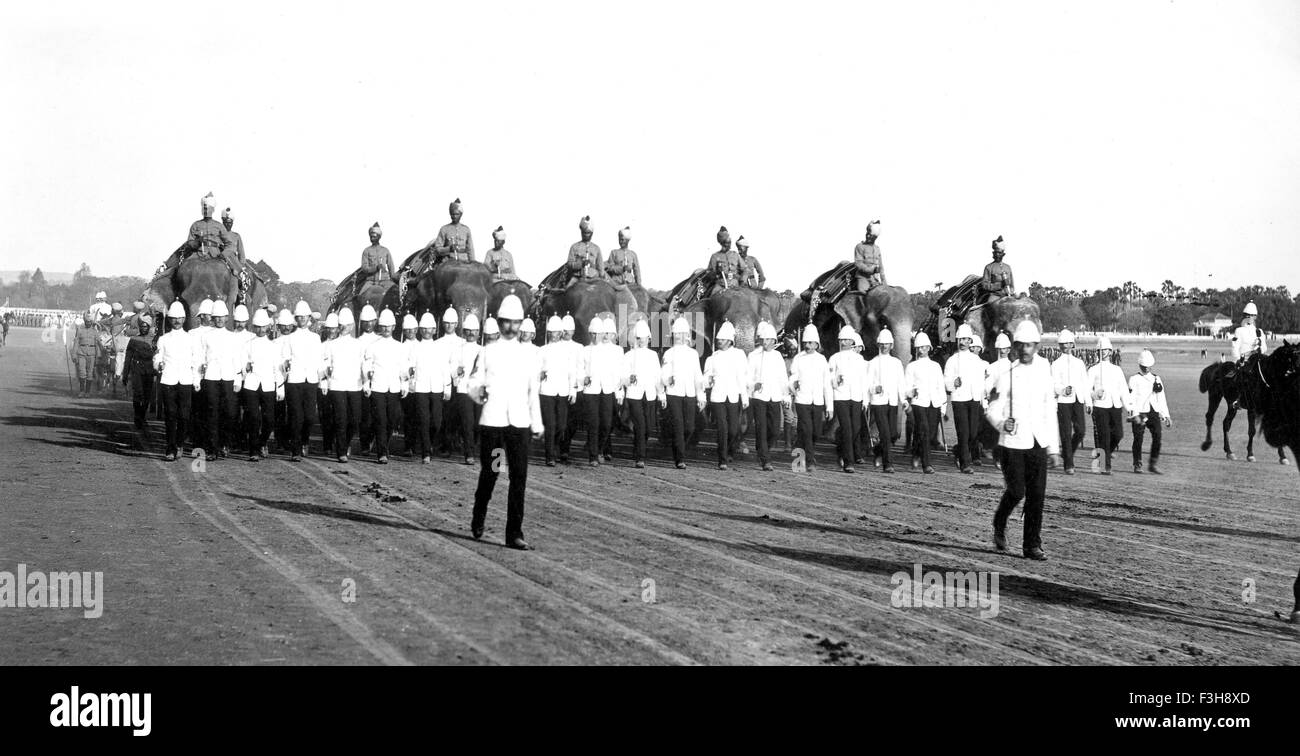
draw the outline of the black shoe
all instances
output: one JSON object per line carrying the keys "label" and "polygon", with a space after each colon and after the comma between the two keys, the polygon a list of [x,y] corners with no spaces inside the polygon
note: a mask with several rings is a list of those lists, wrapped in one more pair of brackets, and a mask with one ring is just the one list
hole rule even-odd
{"label": "black shoe", "polygon": [[645,461],[637,460],[634,465],[635,468],[642,469],[646,467]]}
{"label": "black shoe", "polygon": [[761,466],[762,471],[769,472],[774,471],[774,467],[769,463],[766,463]]}
{"label": "black shoe", "polygon": [[1035,547],[1024,552],[1025,558],[1038,561],[1046,561],[1047,557],[1041,548]]}
{"label": "black shoe", "polygon": [[926,465],[923,469],[923,474],[934,474],[935,470],[933,466]]}
{"label": "black shoe", "polygon": [[378,458],[378,464],[388,464],[388,455],[383,455]]}
{"label": "black shoe", "polygon": [[545,465],[549,467],[553,467],[556,466],[556,462],[553,460],[546,460]]}
{"label": "black shoe", "polygon": [[1156,466],[1154,463],[1149,464],[1147,469],[1149,473],[1160,475],[1158,474],[1163,474]]}
{"label": "black shoe", "polygon": [[475,540],[481,539],[484,532],[484,527],[481,525],[471,525],[471,534]]}
{"label": "black shoe", "polygon": [[994,526],[993,540],[996,551],[1005,552],[1007,549],[1007,543],[1004,529]]}
{"label": "black shoe", "polygon": [[1136,474],[1142,474],[1143,472],[1142,468],[1140,464],[1135,464],[1133,467],[1133,472]]}
{"label": "black shoe", "polygon": [[530,550],[531,548],[527,542],[521,537],[517,537],[509,540],[506,544],[509,548],[520,550]]}
{"label": "black shoe", "polygon": [[976,467],[982,467],[983,465],[982,460],[978,457],[972,460],[972,465]]}
{"label": "black shoe", "polygon": [[970,465],[960,468],[960,472],[964,474],[973,474],[974,472],[973,468]]}
{"label": "black shoe", "polygon": [[852,474],[856,472],[852,465],[845,465],[842,472]]}
{"label": "black shoe", "polygon": [[675,465],[676,469],[686,469],[687,467],[686,463],[684,462],[676,462]]}

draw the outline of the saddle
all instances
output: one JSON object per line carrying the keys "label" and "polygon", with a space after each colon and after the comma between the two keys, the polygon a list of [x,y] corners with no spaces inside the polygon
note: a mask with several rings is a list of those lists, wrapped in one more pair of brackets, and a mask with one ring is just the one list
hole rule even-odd
{"label": "saddle", "polygon": [[676,285],[671,291],[668,298],[670,305],[675,310],[687,307],[713,294],[718,280],[717,274],[706,269],[697,269],[694,273]]}
{"label": "saddle", "polygon": [[811,310],[815,310],[817,306],[824,303],[833,304],[839,301],[851,288],[856,276],[856,265],[850,261],[843,261],[831,269],[818,276],[809,288],[800,294],[800,298],[809,303]]}

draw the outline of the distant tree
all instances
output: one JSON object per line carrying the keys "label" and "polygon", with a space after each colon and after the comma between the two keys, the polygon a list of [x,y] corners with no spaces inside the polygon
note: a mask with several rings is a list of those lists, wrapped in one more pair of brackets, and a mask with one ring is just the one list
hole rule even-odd
{"label": "distant tree", "polygon": [[1151,318],[1151,329],[1157,333],[1166,334],[1185,334],[1191,332],[1194,319],[1192,308],[1182,304],[1157,307]]}
{"label": "distant tree", "polygon": [[1052,301],[1040,306],[1040,313],[1044,329],[1051,331],[1058,331],[1063,328],[1076,329],[1087,323],[1087,317],[1081,305],[1077,302],[1059,301]]}
{"label": "distant tree", "polygon": [[1133,306],[1120,313],[1116,319],[1115,325],[1118,331],[1129,333],[1141,333],[1150,332],[1152,328],[1152,317],[1145,307]]}
{"label": "distant tree", "polygon": [[1113,293],[1115,289],[1099,291],[1081,300],[1080,305],[1084,315],[1084,321],[1091,330],[1097,331],[1108,330],[1114,325],[1116,316],[1114,306],[1117,301]]}

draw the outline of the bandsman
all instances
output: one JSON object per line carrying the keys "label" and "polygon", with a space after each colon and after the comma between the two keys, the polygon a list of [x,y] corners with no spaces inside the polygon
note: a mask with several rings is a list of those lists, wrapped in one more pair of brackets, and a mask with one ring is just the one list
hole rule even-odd
{"label": "bandsman", "polygon": [[568,462],[565,439],[568,432],[569,406],[575,402],[578,394],[579,372],[571,342],[567,340],[562,319],[554,314],[547,321],[547,344],[539,350],[539,379],[540,405],[543,422],[543,441],[545,462],[548,467],[555,466],[557,458],[562,462]]}
{"label": "bandsman", "polygon": [[[838,463],[844,473],[855,473],[856,439],[861,432],[864,392],[866,381],[866,363],[856,350],[855,329],[845,324],[838,334],[840,350],[828,360],[828,381],[825,391],[830,401],[827,407],[827,420],[833,419],[838,423],[837,440]],[[884,435],[882,428],[882,444]]]}
{"label": "bandsman", "polygon": [[451,353],[450,361],[453,372],[454,403],[460,430],[465,465],[475,465],[476,446],[479,406],[472,399],[469,392],[471,374],[478,361],[482,348],[479,342],[479,319],[473,311],[464,316],[462,331],[463,339],[456,350]]}
{"label": "bandsman", "polygon": [[437,442],[443,457],[450,455],[450,449],[453,444],[452,440],[460,435],[459,415],[454,386],[455,361],[458,357],[461,347],[464,341],[457,332],[460,320],[459,315],[454,307],[449,306],[444,312],[441,321],[441,334],[436,341],[449,363],[449,369],[453,374],[453,394],[450,401],[443,404],[443,422]]}
{"label": "bandsman", "polygon": [[219,300],[213,303],[211,319],[212,325],[200,339],[201,358],[200,369],[204,413],[202,425],[205,434],[197,441],[207,449],[207,457],[210,461],[229,455],[229,448],[234,442],[236,434],[235,423],[237,418],[235,388],[241,366],[241,338],[225,327],[228,314],[226,302]]}
{"label": "bandsman", "polygon": [[191,332],[185,330],[186,312],[183,304],[178,300],[172,303],[167,312],[170,331],[159,338],[153,360],[155,370],[159,372],[165,427],[165,459],[172,462],[183,453],[183,446],[187,433],[193,395],[200,390],[200,379],[198,373],[200,354],[195,338]]}
{"label": "bandsman", "polygon": [[976,449],[983,408],[985,373],[987,364],[970,350],[974,340],[973,329],[963,322],[958,328],[956,335],[958,349],[947,361],[944,367],[944,379],[952,409],[956,436],[956,453],[958,466],[962,473],[973,474],[973,466],[982,464]]}
{"label": "bandsman", "polygon": [[401,399],[407,395],[409,370],[406,351],[401,343],[391,337],[397,320],[391,310],[385,308],[378,320],[378,336],[365,351],[363,357],[363,371],[366,381],[363,391],[370,400],[377,460],[379,464],[388,464],[390,434],[395,429],[401,427],[402,419]]}
{"label": "bandsman", "polygon": [[317,385],[316,405],[321,427],[322,445],[327,456],[338,456],[335,446],[336,434],[335,416],[332,402],[329,396],[330,386],[327,352],[330,343],[338,339],[339,325],[338,313],[330,312],[323,322],[319,335],[321,346],[321,378]]}
{"label": "bandsman", "polygon": [[353,335],[354,319],[351,310],[345,307],[338,312],[339,338],[324,343],[322,356],[333,418],[334,434],[332,447],[338,462],[348,463],[353,436],[357,433],[362,416],[364,374],[362,370],[363,360],[363,351],[360,340]]}
{"label": "bandsman", "polygon": [[432,313],[425,312],[418,323],[422,338],[413,342],[409,357],[410,363],[410,405],[414,419],[415,445],[420,452],[422,464],[429,464],[432,458],[433,440],[441,429],[444,403],[451,399],[452,380],[449,355],[443,342],[434,338],[437,324]]}
{"label": "bandsman", "polygon": [[612,427],[616,393],[621,388],[623,360],[622,350],[610,342],[612,328],[607,330],[606,320],[598,316],[592,319],[588,330],[594,341],[583,352],[582,372],[583,416],[586,428],[588,461],[589,466],[596,467],[601,463]]}
{"label": "bandsman", "polygon": [[[360,332],[357,339],[362,355],[380,338],[376,330],[378,314],[371,305],[367,304],[362,307],[358,318]],[[360,453],[369,453],[373,445],[374,432],[371,409],[372,405],[368,395],[364,395],[361,402],[361,411],[359,420],[358,431],[360,446]]]}
{"label": "bandsman", "polygon": [[694,433],[696,413],[705,410],[704,380],[698,352],[690,345],[691,328],[685,317],[677,317],[672,324],[671,333],[673,344],[664,354],[661,372],[661,409],[667,410],[672,436],[672,452],[676,469],[685,469],[686,439]]}
{"label": "bandsman", "polygon": [[249,460],[254,462],[269,457],[268,443],[276,421],[276,406],[284,398],[284,364],[281,344],[271,339],[270,334],[274,328],[267,310],[257,309],[253,316],[254,338],[246,342],[245,362],[242,378],[241,402],[243,406],[244,436],[248,446]]}
{"label": "bandsman", "polygon": [[883,468],[883,473],[895,473],[891,458],[891,445],[899,439],[898,416],[900,406],[904,412],[909,408],[904,368],[900,359],[893,354],[894,337],[889,328],[882,328],[876,339],[878,353],[866,364],[865,389],[871,419],[876,426],[879,437],[878,445],[873,450],[873,465]]}

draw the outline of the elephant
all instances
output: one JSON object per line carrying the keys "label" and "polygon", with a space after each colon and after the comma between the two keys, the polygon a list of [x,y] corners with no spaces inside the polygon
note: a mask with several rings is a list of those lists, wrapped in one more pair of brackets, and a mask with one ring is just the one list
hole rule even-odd
{"label": "elephant", "polygon": [[[769,321],[775,328],[779,322],[780,301],[777,294],[767,289],[758,290],[748,288],[734,287],[719,291],[686,307],[681,313],[690,321],[702,346],[701,354],[706,357],[712,353],[714,336],[724,321],[729,321],[736,330],[736,338],[734,346],[749,354],[756,346],[755,333],[760,321]],[[676,313],[670,313],[670,318],[675,317]]]}
{"label": "elephant", "polygon": [[994,343],[999,332],[1005,332],[1010,336],[1021,322],[1028,320],[1033,322],[1041,332],[1042,326],[1039,305],[1027,297],[1018,297],[1004,296],[975,307],[968,311],[965,321],[972,329],[978,342],[983,344],[985,359],[992,361],[996,359]]}
{"label": "elephant", "polygon": [[[151,300],[159,309],[164,310],[174,300],[179,300],[185,305],[188,315],[186,325],[187,330],[197,326],[197,304],[204,299],[225,300],[233,314],[234,304],[228,300],[231,289],[238,290],[238,281],[224,260],[194,254],[186,258],[168,274],[151,282],[144,295],[147,300]],[[245,304],[250,311],[267,303],[267,291],[261,280],[253,275]]]}
{"label": "elephant", "polygon": [[462,322],[468,313],[473,312],[480,321],[485,320],[494,286],[491,274],[485,265],[479,262],[453,261],[444,261],[437,264],[413,283],[408,284],[408,310],[413,313],[433,312],[438,318],[449,307],[456,310]]}
{"label": "elephant", "polygon": [[784,323],[783,340],[784,350],[791,354],[798,351],[802,330],[810,321],[816,325],[820,336],[823,354],[831,355],[838,351],[838,332],[844,324],[851,325],[862,337],[865,345],[864,354],[868,358],[876,353],[876,339],[882,328],[888,327],[894,336],[893,354],[906,365],[911,359],[911,342],[913,323],[913,312],[909,294],[901,286],[879,285],[866,292],[848,291],[835,304],[822,304],[809,320],[809,304],[800,298],[795,298]]}
{"label": "elephant", "polygon": [[386,308],[398,313],[400,306],[397,284],[391,282],[364,285],[353,297],[351,277],[340,284],[329,307],[329,311],[336,312],[345,306],[350,309],[356,319],[366,305],[370,305],[378,313]]}
{"label": "elephant", "polygon": [[575,322],[574,340],[582,345],[588,343],[588,325],[595,316],[614,316],[620,330],[620,343],[627,344],[626,331],[639,315],[644,313],[648,297],[643,287],[635,284],[616,286],[603,279],[585,279],[575,281],[563,288],[551,288],[543,287],[533,303],[530,311],[540,333],[544,330],[546,320],[552,315],[572,315]]}

